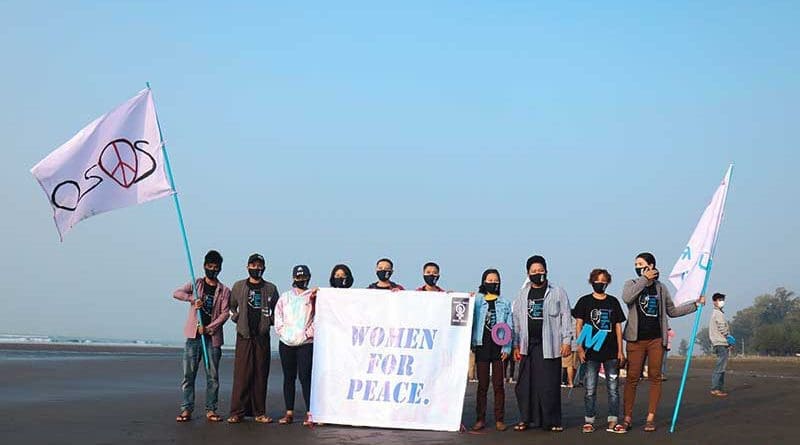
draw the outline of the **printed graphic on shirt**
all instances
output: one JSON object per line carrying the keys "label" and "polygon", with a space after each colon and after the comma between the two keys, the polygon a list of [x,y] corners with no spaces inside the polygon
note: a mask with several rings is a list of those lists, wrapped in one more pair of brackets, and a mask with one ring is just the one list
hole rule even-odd
{"label": "printed graphic on shirt", "polygon": [[650,317],[658,317],[659,301],[659,295],[652,295],[642,294],[639,298],[639,306],[640,310],[645,316]]}
{"label": "printed graphic on shirt", "polygon": [[267,298],[266,304],[263,305],[261,309],[262,315],[268,317],[272,317],[273,315],[272,295]]}
{"label": "printed graphic on shirt", "polygon": [[203,303],[202,310],[206,315],[211,316],[213,308],[214,299],[214,295],[209,295],[207,294],[204,299]]}
{"label": "printed graphic on shirt", "polygon": [[497,322],[496,309],[494,308],[490,308],[487,312],[485,320],[485,329],[489,331],[491,331]]}
{"label": "printed graphic on shirt", "polygon": [[543,320],[543,306],[544,298],[540,299],[528,299],[528,314],[530,319],[535,320]]}
{"label": "printed graphic on shirt", "polygon": [[590,317],[593,327],[599,331],[607,332],[611,332],[611,309],[592,309],[590,313]]}
{"label": "printed graphic on shirt", "polygon": [[261,289],[250,289],[248,297],[248,304],[251,308],[256,309],[262,309],[262,298]]}

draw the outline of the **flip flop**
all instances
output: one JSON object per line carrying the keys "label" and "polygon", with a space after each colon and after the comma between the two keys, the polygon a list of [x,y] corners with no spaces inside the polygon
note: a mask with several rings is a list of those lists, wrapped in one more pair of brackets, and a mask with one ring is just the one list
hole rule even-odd
{"label": "flip flop", "polygon": [[208,411],[207,413],[206,411],[206,417],[207,421],[212,422],[220,422],[223,420],[221,416],[217,415],[216,413],[212,411]]}
{"label": "flip flop", "polygon": [[237,424],[242,422],[242,417],[238,416],[230,416],[227,420],[228,423],[231,424]]}
{"label": "flip flop", "polygon": [[176,417],[176,421],[179,423],[187,422],[191,420],[192,417],[190,412],[186,411],[185,411]]}
{"label": "flip flop", "polygon": [[529,428],[529,425],[528,424],[523,422],[520,422],[514,426],[514,431],[520,432],[525,431]]}
{"label": "flip flop", "polygon": [[273,419],[272,418],[265,415],[261,415],[254,418],[254,421],[260,423],[265,424],[272,423]]}

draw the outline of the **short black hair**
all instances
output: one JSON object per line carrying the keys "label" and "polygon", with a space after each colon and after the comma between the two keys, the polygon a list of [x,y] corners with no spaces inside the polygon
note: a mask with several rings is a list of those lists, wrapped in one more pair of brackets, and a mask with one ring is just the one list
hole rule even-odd
{"label": "short black hair", "polygon": [[388,262],[392,268],[394,267],[393,262],[388,258],[380,258],[376,263],[376,267],[379,263],[384,262]]}
{"label": "short black hair", "polygon": [[[493,268],[485,270],[482,275],[481,282],[479,286],[479,293],[483,294],[487,294],[484,283],[488,275],[493,273],[498,276],[498,282],[501,282],[500,274],[498,270]],[[500,294],[500,290],[498,286],[498,297]]]}
{"label": "short black hair", "polygon": [[648,252],[643,252],[639,254],[638,254],[636,258],[641,258],[654,267],[656,266],[656,260],[653,254]]}
{"label": "short black hair", "polygon": [[329,282],[332,288],[334,285],[334,278],[335,274],[338,270],[342,270],[346,273],[346,277],[344,281],[344,288],[350,288],[353,284],[353,276],[350,269],[347,265],[343,264],[338,264],[333,267],[331,273]]}
{"label": "short black hair", "polygon": [[531,265],[537,263],[541,264],[545,270],[545,271],[549,270],[547,268],[547,264],[545,258],[539,255],[534,255],[530,257],[529,257],[526,263],[526,271],[530,269]]}
{"label": "short black hair", "polygon": [[440,272],[440,268],[438,264],[434,262],[426,262],[422,269],[423,271],[424,272],[427,267],[432,266],[436,268],[437,272]]}
{"label": "short black hair", "polygon": [[214,250],[209,250],[205,256],[204,260],[204,264],[216,264],[222,266],[223,259],[221,255],[218,251]]}

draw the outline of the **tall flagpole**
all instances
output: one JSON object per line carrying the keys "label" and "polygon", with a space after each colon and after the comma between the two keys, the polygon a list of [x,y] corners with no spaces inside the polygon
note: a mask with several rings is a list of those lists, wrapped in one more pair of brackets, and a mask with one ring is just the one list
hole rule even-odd
{"label": "tall flagpole", "polygon": [[[186,256],[190,273],[193,291],[195,299],[199,298],[195,274],[186,230],[179,199],[173,176],[168,154],[166,148],[166,144],[164,143],[162,130],[156,113],[157,124],[161,141],[162,150],[165,162],[165,167],[170,185],[173,190],[173,198],[178,218]],[[209,361],[205,338],[205,335],[200,335],[202,344],[203,354],[206,371],[207,373],[209,369]],[[198,307],[197,312],[198,327],[202,327],[202,314]],[[150,89],[150,83],[146,82],[147,89]]]}
{"label": "tall flagpole", "polygon": [[[674,433],[685,387],[685,385],[692,357],[697,334],[704,307],[702,304],[697,311],[694,323],[686,359],[683,373],[670,428],[670,433]],[[722,207],[717,224],[718,227],[709,257],[701,295],[705,296],[707,289],[713,265],[713,260],[719,235],[719,228],[721,224],[727,199],[728,190],[732,176],[733,164],[729,166],[730,174],[723,198]]]}

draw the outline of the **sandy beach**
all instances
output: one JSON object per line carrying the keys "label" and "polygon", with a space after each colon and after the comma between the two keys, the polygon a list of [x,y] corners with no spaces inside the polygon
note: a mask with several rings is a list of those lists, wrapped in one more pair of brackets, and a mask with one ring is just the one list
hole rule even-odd
{"label": "sandy beach", "polygon": [[[181,376],[180,350],[165,348],[65,345],[0,345],[0,401],[0,444],[126,444],[130,443],[171,444],[206,443],[249,444],[267,441],[272,443],[369,444],[396,444],[515,443],[576,443],[590,440],[594,443],[704,443],[793,443],[791,428],[800,398],[800,368],[798,359],[751,359],[733,360],[726,378],[731,397],[723,400],[710,397],[707,392],[712,361],[705,359],[694,360],[677,433],[669,434],[668,428],[683,363],[682,359],[671,358],[658,418],[658,432],[648,435],[641,431],[647,392],[640,389],[635,412],[637,416],[635,429],[623,437],[599,430],[587,438],[580,432],[583,410],[583,389],[563,390],[565,433],[557,434],[531,430],[523,433],[488,430],[482,434],[394,430],[332,426],[308,428],[296,423],[290,426],[264,425],[248,422],[239,425],[211,424],[201,417],[187,424],[177,424],[174,419],[180,401],[179,384]],[[278,419],[283,410],[280,366],[276,356],[273,361],[269,381],[267,407],[270,415]],[[220,414],[228,414],[233,353],[225,351],[221,367]],[[475,383],[468,384],[462,423],[468,426],[474,422]],[[507,385],[507,422],[511,425],[517,418],[516,402],[511,385]],[[602,386],[598,401],[600,417],[607,411]],[[202,406],[204,395],[203,384],[198,386],[198,403]],[[298,411],[304,406],[298,393]]]}

